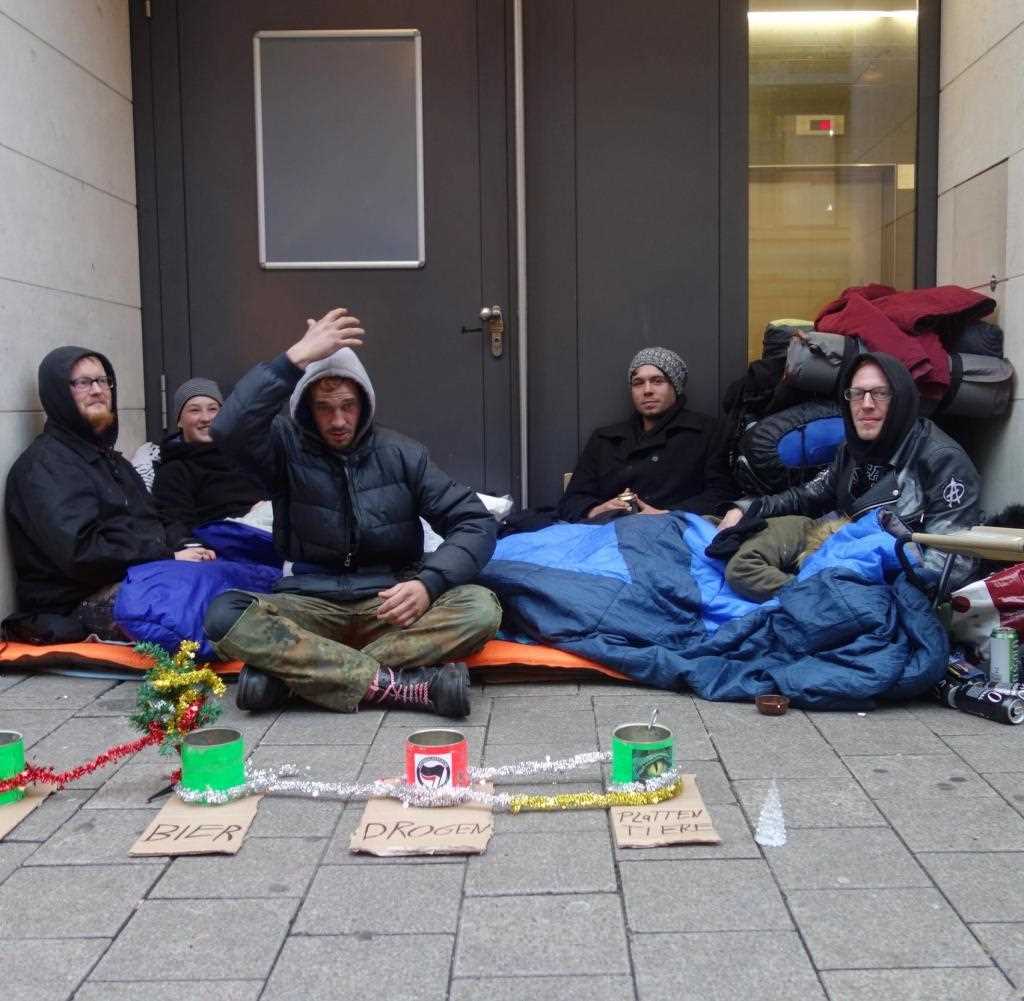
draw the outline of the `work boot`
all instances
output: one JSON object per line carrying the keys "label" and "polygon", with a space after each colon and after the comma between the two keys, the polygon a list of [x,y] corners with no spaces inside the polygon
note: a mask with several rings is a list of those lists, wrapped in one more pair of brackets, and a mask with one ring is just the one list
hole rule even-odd
{"label": "work boot", "polygon": [[449,663],[439,666],[400,668],[380,667],[362,700],[362,705],[420,710],[452,718],[463,718],[470,713],[469,676],[465,663]]}
{"label": "work boot", "polygon": [[255,712],[267,711],[280,707],[288,698],[289,688],[282,680],[250,666],[246,665],[241,668],[236,687],[236,704],[239,709]]}

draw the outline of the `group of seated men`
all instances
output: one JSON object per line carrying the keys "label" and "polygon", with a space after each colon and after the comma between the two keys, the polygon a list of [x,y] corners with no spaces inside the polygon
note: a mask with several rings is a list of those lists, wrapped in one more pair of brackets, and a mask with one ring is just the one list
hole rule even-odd
{"label": "group of seated men", "polygon": [[[471,488],[455,482],[432,462],[424,445],[375,423],[375,390],[356,353],[365,333],[356,317],[340,307],[315,320],[286,352],[246,373],[226,400],[210,379],[190,379],[174,395],[177,430],[164,441],[152,497],[133,466],[113,449],[118,434],[116,382],[110,361],[97,351],[72,346],[55,349],[39,365],[39,394],[47,418],[43,431],[12,466],[6,484],[6,513],[20,609],[3,623],[7,637],[60,643],[85,637],[120,638],[111,611],[118,586],[132,565],[163,559],[202,561],[217,559],[192,533],[206,521],[243,514],[260,498],[272,500],[274,548],[292,567],[269,594],[229,590],[211,601],[204,629],[220,657],[244,662],[235,696],[240,708],[257,711],[278,706],[292,693],[332,711],[354,711],[359,705],[402,706],[459,718],[469,713],[468,675],[462,660],[496,635],[502,612],[495,594],[473,582],[493,553],[498,526]],[[737,499],[715,420],[685,408],[686,365],[676,352],[661,347],[640,350],[627,369],[634,413],[629,420],[594,432],[557,510],[563,521],[605,520],[632,512],[655,516],[674,509],[721,517],[719,532],[736,533],[753,520],[797,513],[814,517],[833,510],[850,517],[884,506],[920,530],[944,534],[978,522],[979,476],[964,451],[929,420],[918,417],[918,392],[904,366],[884,354],[862,354],[843,371],[839,393],[847,438],[829,468],[812,481],[769,497]],[[438,550],[424,554],[421,516],[444,538]],[[927,552],[924,567],[934,570],[942,554]],[[955,578],[966,579],[973,566],[963,559]]]}

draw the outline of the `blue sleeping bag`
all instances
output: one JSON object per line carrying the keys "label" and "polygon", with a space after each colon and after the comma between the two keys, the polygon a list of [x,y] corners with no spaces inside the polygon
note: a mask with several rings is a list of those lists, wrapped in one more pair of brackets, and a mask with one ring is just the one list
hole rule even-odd
{"label": "blue sleeping bag", "polygon": [[184,638],[200,642],[199,660],[215,659],[216,655],[202,628],[208,604],[219,594],[234,588],[257,592],[269,592],[281,574],[281,561],[273,547],[270,533],[236,522],[218,521],[196,529],[196,537],[218,553],[218,559],[209,563],[167,560],[144,563],[130,568],[118,592],[114,607],[114,617],[119,626],[133,639],[140,642],[154,642],[173,652]]}
{"label": "blue sleeping bag", "polygon": [[949,643],[925,596],[900,574],[894,540],[871,513],[840,530],[807,560],[795,580],[770,601],[757,606],[735,594],[724,581],[724,564],[703,555],[715,528],[695,515],[675,513],[664,516],[630,516],[602,526],[558,524],[540,532],[503,538],[479,581],[497,592],[505,610],[503,636],[512,640],[544,643],[596,660],[654,687],[695,693],[710,700],[750,700],[760,693],[782,692],[798,707],[822,709],[870,708],[878,699],[904,699],[923,693],[945,674]]}

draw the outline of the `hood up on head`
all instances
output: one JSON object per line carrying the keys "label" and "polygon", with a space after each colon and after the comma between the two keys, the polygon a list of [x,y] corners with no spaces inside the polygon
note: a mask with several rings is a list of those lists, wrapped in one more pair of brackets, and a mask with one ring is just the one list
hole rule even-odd
{"label": "hood up on head", "polygon": [[328,377],[351,379],[362,391],[363,405],[358,427],[350,448],[355,448],[362,440],[372,425],[375,413],[375,393],[367,372],[355,352],[350,348],[342,348],[326,358],[309,364],[290,397],[289,411],[293,419],[303,428],[319,435],[307,401],[307,390],[313,383]]}
{"label": "hood up on head", "polygon": [[94,357],[99,360],[109,379],[114,380],[115,374],[108,357],[97,351],[77,346],[65,346],[54,349],[43,358],[38,368],[38,391],[40,400],[49,422],[92,444],[99,444],[105,447],[113,447],[118,437],[117,394],[116,380],[111,393],[111,406],[114,418],[112,424],[101,434],[97,435],[75,404],[70,385],[70,373],[77,362],[84,357]]}
{"label": "hood up on head", "polygon": [[[878,465],[888,464],[915,424],[919,408],[919,396],[917,388],[909,372],[902,363],[890,355],[881,352],[859,354],[847,364],[840,377],[838,401],[843,418],[848,449],[857,462]],[[842,394],[849,388],[856,371],[867,362],[872,362],[882,369],[893,392],[884,424],[878,437],[871,441],[860,440],[853,422],[850,402]]]}

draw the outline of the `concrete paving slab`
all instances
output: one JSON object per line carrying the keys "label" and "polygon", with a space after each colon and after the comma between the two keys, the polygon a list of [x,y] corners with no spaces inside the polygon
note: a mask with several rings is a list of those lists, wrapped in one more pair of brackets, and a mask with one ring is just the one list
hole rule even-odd
{"label": "concrete paving slab", "polygon": [[[32,710],[18,709],[6,710],[4,702],[6,693],[0,696],[0,730],[14,731],[22,733],[26,749],[32,748],[73,716],[73,709],[55,710]],[[94,754],[105,748],[99,746]],[[131,739],[129,734],[123,739]]]}
{"label": "concrete paving slab", "polygon": [[350,999],[361,1001],[445,1001],[454,939],[450,934],[391,936],[340,936],[292,937],[286,942],[260,1001],[338,1001]]}
{"label": "concrete paving slab", "polygon": [[344,934],[423,934],[456,932],[464,875],[462,867],[443,865],[423,865],[374,869],[333,866],[323,867],[318,873],[294,924],[294,932],[319,935]]}
{"label": "concrete paving slab", "polygon": [[110,716],[127,717],[135,711],[137,704],[137,696],[142,680],[111,683],[113,686],[78,711],[75,715],[82,716]]}
{"label": "concrete paving slab", "polygon": [[262,744],[313,745],[369,745],[380,726],[384,713],[378,710],[366,710],[351,714],[334,713],[308,708],[288,707],[271,725],[262,739]]}
{"label": "concrete paving slab", "polygon": [[571,834],[505,832],[494,835],[485,854],[469,858],[465,890],[466,896],[511,895],[549,893],[576,893],[613,892],[618,888],[612,857],[610,831],[601,831],[576,831]]}
{"label": "concrete paving slab", "polygon": [[[549,699],[553,697],[575,695],[579,694],[582,688],[591,688],[589,684],[582,685],[576,682],[559,682],[525,683],[488,681],[484,683],[483,691],[486,696],[493,698],[519,698],[524,697]],[[616,686],[606,686],[611,690],[621,693],[625,690]],[[628,691],[650,691],[650,689],[637,689],[630,687]]]}
{"label": "concrete paving slab", "polygon": [[[887,826],[884,818],[854,779],[844,778],[800,779],[785,779],[777,781],[787,828],[819,828]],[[744,810],[751,823],[756,824],[770,785],[770,780],[739,780],[733,784]]]}
{"label": "concrete paving slab", "polygon": [[[108,717],[80,718],[76,717],[67,720],[35,745],[29,759],[37,763],[54,767],[58,771],[75,766],[91,760],[109,747],[137,739],[140,735],[122,718]],[[127,762],[129,758],[109,765],[68,785],[69,789],[96,789]]]}
{"label": "concrete paving slab", "polygon": [[163,876],[149,894],[150,899],[169,898],[224,898],[299,897],[303,896],[313,876],[326,844],[323,838],[247,838],[236,855],[181,857],[172,860]]}
{"label": "concrete paving slab", "polygon": [[1018,772],[1024,771],[1024,739],[1017,727],[992,725],[999,728],[984,734],[969,736],[952,736],[943,738],[948,746],[978,772],[991,773]]}
{"label": "concrete paving slab", "polygon": [[720,804],[708,808],[717,832],[722,840],[720,845],[706,845],[694,844],[634,849],[629,848],[615,849],[616,861],[636,861],[712,859],[761,859],[761,852],[754,840],[748,823],[738,805]]}
{"label": "concrete paving slab", "polygon": [[978,774],[955,755],[951,754],[923,755],[862,756],[849,759],[847,764],[868,795],[875,799],[909,797],[917,799],[932,796],[944,801],[954,795],[960,797],[994,797],[994,791]]}
{"label": "concrete paving slab", "polygon": [[973,969],[933,969],[824,972],[822,977],[831,1001],[959,1001],[1011,1001],[1009,983],[999,971],[990,967]]}
{"label": "concrete paving slab", "polygon": [[332,838],[345,806],[339,801],[272,795],[268,795],[262,799],[254,821],[248,833],[247,838],[292,838],[297,837]]}
{"label": "concrete paving slab", "polygon": [[754,931],[786,930],[793,927],[781,897],[765,862],[742,860],[701,860],[697,861],[621,862],[620,871],[629,927],[632,932]]}
{"label": "concrete paving slab", "polygon": [[[581,740],[565,740],[556,728],[551,731],[548,738],[532,744],[513,744],[485,745],[483,766],[498,766],[516,762],[544,760],[547,756],[553,759],[570,758],[579,753],[598,750],[596,736],[589,742]],[[589,765],[564,774],[564,781],[568,783],[593,783],[602,781],[603,773],[600,765]],[[501,780],[501,786],[537,785],[537,775],[509,776]]]}
{"label": "concrete paving slab", "polygon": [[160,874],[158,866],[55,866],[51,867],[22,867],[8,877],[0,887],[0,939],[98,937],[111,937],[117,934],[122,925]]}
{"label": "concrete paving slab", "polygon": [[354,782],[359,774],[366,756],[366,747],[359,745],[330,745],[322,747],[261,744],[252,751],[248,759],[255,767],[279,767],[287,764],[298,766],[301,770],[299,777],[330,782]]}
{"label": "concrete paving slab", "polygon": [[945,799],[931,797],[918,799],[907,797],[898,799],[880,798],[875,802],[891,825],[914,852],[945,851],[1012,851],[1024,846],[1024,818],[999,798],[978,797],[968,800],[958,799],[954,793]]}
{"label": "concrete paving slab", "polygon": [[734,734],[713,736],[713,740],[727,774],[731,779],[847,777],[849,773],[843,762],[820,736],[787,739],[780,734],[773,737],[770,743]]}
{"label": "concrete paving slab", "polygon": [[31,843],[15,843],[7,841],[0,843],[0,884],[24,862],[31,854],[37,850],[38,846]]}
{"label": "concrete paving slab", "polygon": [[985,954],[969,931],[935,889],[902,888],[898,889],[803,890],[787,892],[788,903],[818,970],[843,969],[980,966],[988,964]]}
{"label": "concrete paving slab", "polygon": [[180,760],[176,754],[155,761],[151,760],[142,761],[137,758],[128,762],[108,778],[92,795],[87,804],[87,809],[146,809],[157,812],[166,802],[166,796],[149,803],[149,798],[169,786],[169,777],[180,765]]}
{"label": "concrete paving slab", "polygon": [[3,993],[4,1001],[63,1001],[70,997],[91,968],[109,945],[109,939],[102,938],[84,939],[48,939],[22,940],[17,945],[17,960],[5,964]]}
{"label": "concrete paving slab", "polygon": [[895,887],[932,886],[929,877],[892,831],[881,828],[827,830],[795,829],[788,832],[786,846],[764,848],[765,856],[783,890],[800,889]]}
{"label": "concrete paving slab", "polygon": [[1024,922],[1024,852],[990,853],[950,853],[922,853],[918,859],[965,922]]}
{"label": "concrete paving slab", "polygon": [[149,864],[164,865],[166,860],[158,857],[136,858],[129,856],[129,850],[153,818],[153,810],[133,810],[111,809],[107,810],[82,810],[77,813],[39,847],[26,864],[31,865],[68,865],[101,864],[130,865]]}
{"label": "concrete paving slab", "polygon": [[558,694],[541,697],[531,696],[505,697],[493,700],[490,723],[515,721],[537,713],[544,715],[575,712],[591,712],[593,708],[593,700],[588,690],[580,692],[578,688],[575,694]]}
{"label": "concrete paving slab", "polygon": [[1006,772],[1008,773],[985,773],[981,777],[990,785],[1017,811],[1024,813],[1024,773]]}
{"label": "concrete paving slab", "polygon": [[906,709],[938,736],[987,735],[1002,726],[997,722],[962,712],[930,700],[911,702]]}
{"label": "concrete paving slab", "polygon": [[799,710],[791,710],[781,717],[771,717],[758,713],[753,703],[712,702],[696,699],[694,704],[709,733],[716,735],[743,734],[772,739],[785,733],[789,738],[813,737],[818,735],[807,714]]}
{"label": "concrete paving slab", "polygon": [[547,711],[545,701],[543,711],[521,712],[515,716],[501,714],[500,705],[496,705],[487,733],[488,748],[497,745],[519,745],[533,743],[540,747],[556,733],[561,743],[569,742],[579,746],[581,750],[598,738],[593,708],[573,711]]}
{"label": "concrete paving slab", "polygon": [[54,833],[87,802],[93,793],[88,790],[78,791],[66,790],[57,795],[50,795],[10,832],[4,839],[4,843],[17,842],[43,842]]}
{"label": "concrete paving slab", "polygon": [[1000,969],[1018,989],[1024,988],[1024,923],[974,923],[970,927]]}
{"label": "concrete paving slab", "polygon": [[0,669],[0,692],[3,692],[15,685],[19,684],[28,678],[35,675],[23,673],[8,673]]}
{"label": "concrete paving slab", "polygon": [[721,764],[717,761],[696,761],[687,758],[685,754],[677,758],[677,766],[685,773],[694,774],[702,797],[706,806],[710,807],[716,805],[737,803],[736,796]]}
{"label": "concrete paving slab", "polygon": [[464,902],[452,975],[456,977],[476,977],[628,974],[630,969],[621,903],[615,894],[577,894],[494,898],[469,898]]}
{"label": "concrete paving slab", "polygon": [[633,1001],[635,996],[632,978],[624,976],[564,976],[560,977],[520,977],[457,979],[452,981],[449,1001],[521,1001],[528,998],[556,998],[560,1001]]}
{"label": "concrete paving slab", "polygon": [[145,982],[122,983],[106,982],[86,982],[75,995],[74,1001],[138,1001],[143,997],[148,1001],[182,1001],[183,994],[205,1001],[256,1001],[264,984],[263,980],[240,980],[228,981],[206,980],[157,984]]}
{"label": "concrete paving slab", "polygon": [[842,756],[945,753],[947,746],[928,727],[908,713],[897,719],[890,716],[879,717],[875,712],[862,717],[855,714],[822,714],[813,722],[835,751]]}
{"label": "concrete paving slab", "polygon": [[682,996],[720,1001],[819,1001],[824,1001],[825,995],[796,933],[789,931],[732,932],[636,935],[631,944],[639,1001],[659,1001]]}
{"label": "concrete paving slab", "polygon": [[22,683],[7,689],[0,698],[0,703],[5,711],[17,709],[34,709],[77,710],[91,703],[115,686],[116,682],[109,680],[96,680],[47,674],[40,674],[26,679]]}
{"label": "concrete paving slab", "polygon": [[143,902],[90,976],[91,981],[129,981],[205,980],[214,969],[227,980],[262,979],[268,975],[298,904],[295,900],[265,900],[148,900]]}

